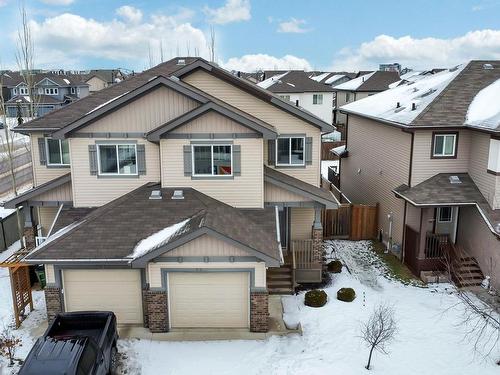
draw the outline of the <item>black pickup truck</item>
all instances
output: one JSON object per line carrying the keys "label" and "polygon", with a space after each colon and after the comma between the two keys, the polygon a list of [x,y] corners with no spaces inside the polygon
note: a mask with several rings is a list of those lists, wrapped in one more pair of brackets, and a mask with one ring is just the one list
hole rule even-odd
{"label": "black pickup truck", "polygon": [[116,343],[118,338],[115,315],[111,312],[74,312],[70,313],[59,314],[48,328],[43,336],[38,339],[28,355],[19,373],[21,375],[103,375],[112,374],[116,352]]}

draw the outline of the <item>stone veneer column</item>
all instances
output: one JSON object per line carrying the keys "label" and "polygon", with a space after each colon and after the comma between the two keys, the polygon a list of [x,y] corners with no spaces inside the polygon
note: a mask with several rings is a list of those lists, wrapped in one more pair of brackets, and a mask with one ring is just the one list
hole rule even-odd
{"label": "stone veneer column", "polygon": [[313,249],[312,260],[320,264],[324,264],[323,243],[323,229],[321,221],[321,208],[315,208],[315,218],[312,229],[312,237]]}
{"label": "stone veneer column", "polygon": [[25,246],[26,250],[31,250],[35,248],[36,246],[35,238],[36,232],[35,228],[31,226],[27,227],[25,227],[23,233],[25,241]]}
{"label": "stone veneer column", "polygon": [[62,312],[62,298],[61,289],[56,286],[46,286],[44,290],[45,299],[46,303],[47,319],[50,325],[53,320],[57,314]]}
{"label": "stone veneer column", "polygon": [[168,307],[167,303],[168,299],[166,291],[158,290],[159,291],[148,290],[144,291],[145,297],[146,306],[144,309],[146,313],[145,322],[149,328],[152,333],[168,332]]}
{"label": "stone veneer column", "polygon": [[267,332],[268,330],[269,308],[268,303],[268,299],[269,295],[267,289],[261,290],[252,290],[250,294],[250,332]]}

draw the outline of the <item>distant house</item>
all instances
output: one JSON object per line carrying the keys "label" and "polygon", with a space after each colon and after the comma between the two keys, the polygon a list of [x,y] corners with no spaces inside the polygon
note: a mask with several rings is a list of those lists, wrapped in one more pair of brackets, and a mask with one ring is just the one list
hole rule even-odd
{"label": "distant house", "polygon": [[94,69],[96,70],[91,70],[80,75],[82,81],[88,84],[90,93],[95,93],[93,92],[99,91],[115,83],[118,83],[126,78],[125,74],[118,69]]}
{"label": "distant house", "polygon": [[89,94],[89,85],[81,81],[77,76],[52,73],[33,73],[35,83],[31,93],[30,93],[23,77],[19,72],[9,72],[3,73],[4,85],[7,89],[5,98],[7,117],[16,117],[20,114],[24,117],[30,117],[31,100],[35,101],[35,117],[40,117],[51,111],[64,106]]}
{"label": "distant house", "polygon": [[380,64],[379,66],[379,70],[382,71],[391,71],[401,73],[402,68],[400,63],[386,63],[384,64]]}

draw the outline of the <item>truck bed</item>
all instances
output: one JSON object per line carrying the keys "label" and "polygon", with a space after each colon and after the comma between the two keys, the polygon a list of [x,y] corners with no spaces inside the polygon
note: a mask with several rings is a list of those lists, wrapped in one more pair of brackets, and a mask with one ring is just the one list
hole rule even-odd
{"label": "truck bed", "polygon": [[94,339],[96,343],[100,342],[102,336],[106,334],[105,328],[111,316],[107,313],[86,313],[73,313],[63,314],[57,317],[53,324],[45,335],[57,339],[65,339],[77,337],[90,337]]}

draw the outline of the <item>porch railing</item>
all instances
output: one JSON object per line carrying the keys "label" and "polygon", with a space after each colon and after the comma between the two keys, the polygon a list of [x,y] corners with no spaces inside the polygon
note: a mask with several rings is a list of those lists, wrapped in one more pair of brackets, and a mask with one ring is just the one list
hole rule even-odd
{"label": "porch railing", "polygon": [[445,254],[446,249],[450,243],[449,234],[437,234],[428,232],[426,235],[425,250],[425,258],[442,258]]}
{"label": "porch railing", "polygon": [[294,270],[299,269],[312,269],[315,264],[316,264],[313,260],[313,241],[310,239],[303,240],[292,240],[291,243],[293,266]]}

